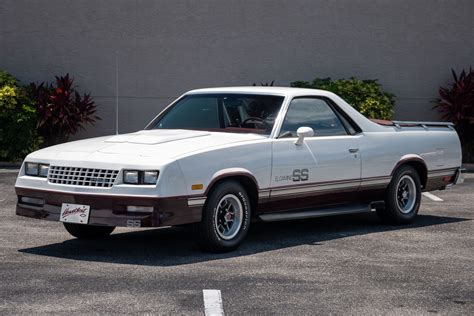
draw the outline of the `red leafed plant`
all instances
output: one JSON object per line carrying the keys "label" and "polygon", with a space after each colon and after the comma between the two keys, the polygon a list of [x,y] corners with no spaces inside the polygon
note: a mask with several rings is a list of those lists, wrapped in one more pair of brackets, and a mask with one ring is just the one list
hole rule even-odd
{"label": "red leafed plant", "polygon": [[447,87],[439,87],[439,94],[440,98],[437,101],[435,106],[442,115],[443,119],[453,122],[460,137],[463,148],[463,162],[474,162],[474,71],[471,67],[468,72],[463,70],[458,76],[453,69],[452,72],[454,82]]}
{"label": "red leafed plant", "polygon": [[31,97],[35,101],[38,114],[38,132],[44,139],[45,146],[49,146],[67,141],[69,137],[75,134],[87,124],[92,124],[101,119],[95,115],[96,111],[96,106],[91,98],[90,94],[80,94],[73,85],[74,79],[67,74],[64,76],[55,76],[55,83],[48,84],[43,82],[39,84],[31,83],[30,88]]}

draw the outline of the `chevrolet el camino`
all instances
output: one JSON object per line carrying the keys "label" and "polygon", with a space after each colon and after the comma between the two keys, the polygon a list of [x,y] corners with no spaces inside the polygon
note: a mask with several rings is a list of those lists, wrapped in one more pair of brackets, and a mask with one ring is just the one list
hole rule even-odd
{"label": "chevrolet el camino", "polygon": [[193,90],[184,94],[166,108],[142,130],[134,133],[94,138],[66,143],[39,150],[27,156],[20,170],[15,187],[18,198],[16,214],[27,217],[62,222],[69,233],[78,238],[98,238],[108,236],[116,226],[133,227],[157,227],[189,224],[195,230],[199,246],[208,251],[219,252],[233,250],[242,243],[253,220],[276,221],[375,211],[383,221],[392,224],[405,224],[414,220],[419,210],[422,191],[440,190],[463,181],[461,169],[461,149],[458,136],[451,123],[433,122],[372,121],[363,116],[337,95],[323,90],[270,87],[231,87]]}

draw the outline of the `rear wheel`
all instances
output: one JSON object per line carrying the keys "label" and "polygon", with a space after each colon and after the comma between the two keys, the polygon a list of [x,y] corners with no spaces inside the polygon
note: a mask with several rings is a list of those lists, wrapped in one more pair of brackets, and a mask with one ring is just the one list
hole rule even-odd
{"label": "rear wheel", "polygon": [[385,201],[385,206],[377,209],[377,213],[383,221],[389,224],[406,224],[412,222],[419,210],[421,198],[421,185],[419,176],[416,170],[410,166],[401,166],[395,173],[386,192]]}
{"label": "rear wheel", "polygon": [[116,227],[110,226],[97,226],[87,225],[68,223],[63,223],[67,231],[73,236],[80,239],[97,239],[106,237],[110,235],[115,228]]}
{"label": "rear wheel", "polygon": [[219,184],[211,193],[203,210],[202,221],[196,225],[196,232],[198,236],[198,243],[202,249],[212,252],[224,252],[234,250],[240,245],[247,234],[250,223],[250,202],[247,194],[245,190],[238,182],[232,181],[226,181]]}

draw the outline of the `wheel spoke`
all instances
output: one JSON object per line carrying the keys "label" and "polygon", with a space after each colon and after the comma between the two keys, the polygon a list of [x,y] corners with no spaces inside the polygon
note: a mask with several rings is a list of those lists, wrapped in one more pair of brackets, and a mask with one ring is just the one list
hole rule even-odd
{"label": "wheel spoke", "polygon": [[[219,231],[222,233],[224,233],[225,230],[223,226],[221,225],[223,224],[219,224],[217,228],[218,228],[218,232]],[[222,228],[222,232],[221,230]]]}

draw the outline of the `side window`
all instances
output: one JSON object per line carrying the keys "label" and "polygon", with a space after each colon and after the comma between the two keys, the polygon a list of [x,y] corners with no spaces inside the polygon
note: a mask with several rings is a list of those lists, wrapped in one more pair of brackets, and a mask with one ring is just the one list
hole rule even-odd
{"label": "side window", "polygon": [[297,135],[296,131],[300,127],[311,127],[314,131],[316,136],[324,136],[347,135],[347,133],[342,123],[331,107],[323,99],[313,98],[296,98],[291,101],[280,132],[280,137],[296,137]]}

